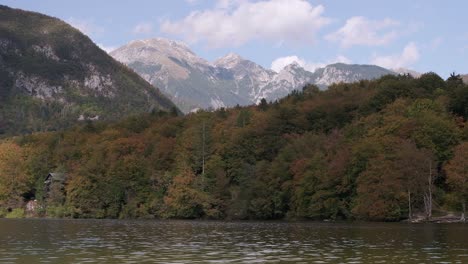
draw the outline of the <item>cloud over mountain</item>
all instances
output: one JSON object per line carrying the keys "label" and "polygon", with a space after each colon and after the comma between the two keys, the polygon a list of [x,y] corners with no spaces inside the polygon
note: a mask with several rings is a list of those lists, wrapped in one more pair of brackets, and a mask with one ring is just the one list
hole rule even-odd
{"label": "cloud over mountain", "polygon": [[408,43],[400,54],[395,54],[384,56],[380,56],[374,55],[371,61],[372,64],[378,65],[382,67],[394,69],[399,68],[406,67],[410,66],[418,61],[420,57],[419,47],[413,42]]}
{"label": "cloud over mountain", "polygon": [[373,20],[360,16],[350,17],[346,22],[345,25],[335,32],[326,36],[327,39],[331,41],[338,42],[342,47],[346,48],[357,45],[372,46],[378,46],[387,44],[395,39],[398,35],[396,28],[399,24],[399,22],[393,19]]}
{"label": "cloud over mountain", "polygon": [[343,63],[350,64],[351,60],[346,57],[342,55],[339,55],[333,59],[326,62],[311,62],[299,57],[295,55],[287,56],[278,58],[273,61],[271,65],[271,69],[276,72],[280,72],[284,68],[292,63],[296,63],[303,68],[308,71],[313,72],[317,69],[325,66],[329,64],[338,63]]}
{"label": "cloud over mountain", "polygon": [[257,2],[245,1],[219,1],[214,8],[201,11],[194,11],[181,20],[177,21],[166,20],[161,25],[161,31],[169,34],[181,36],[190,43],[201,42],[213,47],[239,46],[255,39],[267,40],[275,43],[282,40],[303,43],[313,43],[317,38],[316,33],[323,27],[330,23],[330,19],[323,15],[324,9],[323,5],[313,6],[308,1],[302,0],[270,0]]}

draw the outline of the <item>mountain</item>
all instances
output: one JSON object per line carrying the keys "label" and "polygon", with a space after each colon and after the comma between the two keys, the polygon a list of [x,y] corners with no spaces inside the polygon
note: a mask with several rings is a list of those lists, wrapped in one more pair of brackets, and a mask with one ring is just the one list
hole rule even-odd
{"label": "mountain", "polygon": [[307,71],[297,63],[292,63],[284,68],[273,76],[266,86],[260,89],[258,93],[252,99],[254,103],[258,103],[263,97],[269,101],[272,101],[285,96],[295,89],[302,89],[303,86],[309,83],[314,83],[315,76],[312,72]]}
{"label": "mountain", "polygon": [[75,124],[79,120],[91,119],[114,120],[129,115],[156,110],[167,111],[174,107],[173,103],[157,89],[150,85],[137,74],[112,58],[97,46],[86,36],[61,20],[37,13],[0,6],[0,135],[5,134],[29,133],[35,131],[55,130]]}
{"label": "mountain", "polygon": [[232,92],[242,98],[248,103],[252,103],[258,96],[261,90],[268,85],[276,74],[274,71],[265,69],[259,65],[251,61],[247,60],[236,54],[232,53],[218,59],[212,64],[222,71],[229,72],[224,76],[232,76],[231,80],[235,83],[234,90]]}
{"label": "mountain", "polygon": [[178,105],[182,111],[189,112],[194,109],[207,108],[231,107],[237,105],[246,105],[258,103],[262,98],[272,101],[285,96],[295,89],[301,89],[306,84],[310,83],[315,84],[324,89],[332,83],[347,82],[352,82],[364,79],[374,79],[387,74],[395,74],[395,72],[373,65],[360,65],[334,64],[318,69],[314,72],[309,72],[296,63],[290,64],[279,72],[275,72],[265,68],[236,54],[231,53],[211,63],[199,57],[184,43],[161,38],[132,41],[109,54],[116,59],[127,65],[153,85],[158,87]]}
{"label": "mountain", "polygon": [[[226,69],[213,66],[208,62],[198,57],[184,44],[180,42],[158,38],[159,39],[142,40],[134,41],[110,53],[116,59],[127,65],[138,73],[148,82],[157,87],[161,87],[162,91],[172,99],[183,111],[187,112],[195,108],[206,108],[211,107],[216,108],[248,103],[232,92],[235,88],[234,77],[232,73]],[[231,89],[223,89],[228,86]]]}
{"label": "mountain", "polygon": [[465,84],[468,84],[468,74],[464,74],[466,75],[461,75],[462,78]]}
{"label": "mountain", "polygon": [[324,87],[329,85],[333,83],[348,83],[355,82],[361,80],[368,80],[375,79],[384,75],[393,74],[393,72],[384,68],[378,66],[372,65],[365,65],[337,63],[326,66],[323,68],[319,68],[314,72],[315,78],[312,83]]}

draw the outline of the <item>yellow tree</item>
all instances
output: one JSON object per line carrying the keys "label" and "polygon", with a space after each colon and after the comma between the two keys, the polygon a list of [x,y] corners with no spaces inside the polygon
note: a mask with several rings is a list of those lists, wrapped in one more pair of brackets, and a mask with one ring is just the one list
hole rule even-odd
{"label": "yellow tree", "polygon": [[172,183],[169,187],[167,194],[164,198],[164,202],[166,209],[166,216],[170,218],[197,218],[203,216],[203,205],[204,195],[200,191],[195,188],[196,177],[192,170],[189,166],[184,165],[174,177]]}
{"label": "yellow tree", "polygon": [[468,199],[468,142],[464,142],[455,148],[454,157],[449,161],[445,167],[445,170],[447,174],[447,182],[453,189],[457,195],[460,199],[463,210],[461,220],[465,222],[466,202]]}
{"label": "yellow tree", "polygon": [[13,208],[15,207],[19,207],[23,201],[22,195],[29,190],[30,180],[26,173],[25,166],[25,152],[19,145],[9,142],[0,143],[0,206]]}

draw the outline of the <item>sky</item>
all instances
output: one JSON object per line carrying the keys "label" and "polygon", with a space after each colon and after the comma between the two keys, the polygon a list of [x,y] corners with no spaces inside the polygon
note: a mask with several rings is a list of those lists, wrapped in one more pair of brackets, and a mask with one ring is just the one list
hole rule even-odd
{"label": "sky", "polygon": [[468,73],[468,29],[465,17],[468,1],[462,0],[443,1],[433,0],[394,0],[390,1],[368,0],[136,0],[129,1],[106,0],[0,0],[0,4],[41,13],[60,18],[79,29],[108,52],[133,40],[160,37],[183,41],[200,57],[212,61],[231,52],[236,53],[263,66],[277,71],[294,61],[311,71],[327,64],[338,62],[358,64],[374,64],[388,68],[407,68],[422,72],[433,71],[446,78],[451,72]]}

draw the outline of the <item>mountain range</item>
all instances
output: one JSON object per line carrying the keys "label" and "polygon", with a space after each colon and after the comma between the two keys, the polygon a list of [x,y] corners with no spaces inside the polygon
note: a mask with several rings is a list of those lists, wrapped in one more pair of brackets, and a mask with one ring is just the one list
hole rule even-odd
{"label": "mountain range", "polygon": [[77,29],[56,18],[37,13],[14,9],[0,5],[0,136],[39,131],[56,130],[68,127],[81,120],[116,120],[129,115],[152,111],[166,111],[179,109],[186,113],[202,108],[207,109],[259,103],[261,99],[274,101],[307,84],[314,84],[323,89],[334,83],[358,81],[364,79],[373,79],[387,74],[408,73],[414,75],[418,73],[404,69],[390,70],[373,65],[352,65],[337,63],[310,72],[296,63],[288,65],[278,72],[265,68],[258,64],[233,53],[211,62],[199,57],[185,43],[161,38],[133,41],[117,49],[108,55]]}
{"label": "mountain range", "polygon": [[12,134],[61,129],[74,124],[79,120],[93,119],[116,120],[126,116],[156,110],[168,111],[176,106],[157,89],[149,84],[137,74],[112,58],[78,30],[59,19],[36,13],[0,6],[0,136]]}
{"label": "mountain range", "polygon": [[229,54],[212,62],[199,57],[184,43],[177,41],[160,38],[140,40],[133,41],[117,49],[110,53],[114,58],[130,67],[147,81],[156,87],[160,88],[183,112],[189,112],[201,108],[210,108],[231,107],[237,105],[246,105],[258,103],[263,97],[270,102],[285,96],[294,90],[301,89],[306,84],[314,84],[323,89],[334,83],[345,82],[353,82],[365,79],[374,79],[388,74],[409,73],[413,75],[418,73],[406,69],[390,70],[374,65],[354,65],[338,63],[319,68],[313,72],[308,71],[296,63],[288,65],[278,72],[263,67],[234,53]]}

